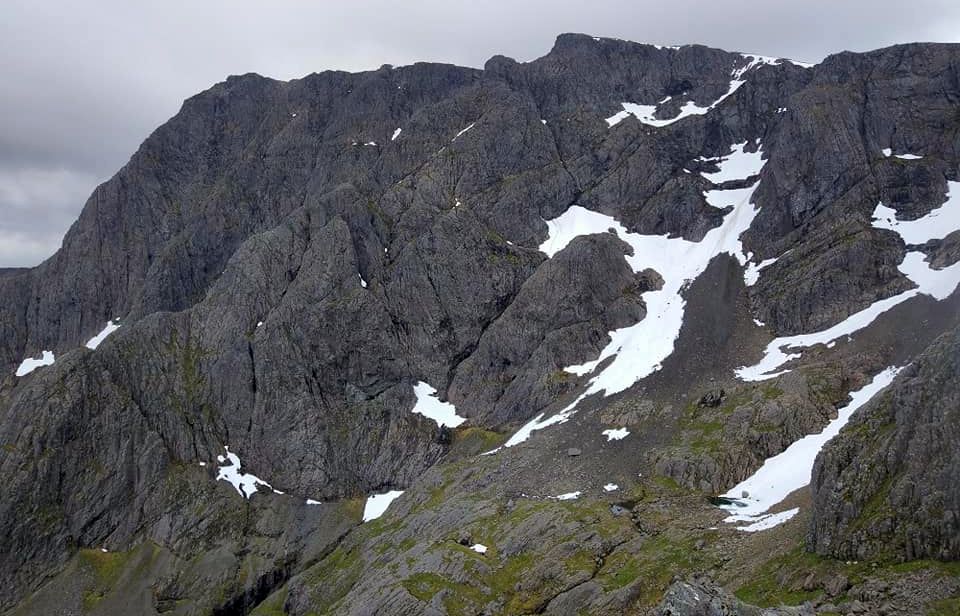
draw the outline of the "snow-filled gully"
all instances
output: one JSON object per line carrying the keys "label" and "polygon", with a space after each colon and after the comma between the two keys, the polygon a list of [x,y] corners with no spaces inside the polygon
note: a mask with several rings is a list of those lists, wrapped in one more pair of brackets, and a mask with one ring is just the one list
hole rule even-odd
{"label": "snow-filled gully", "polygon": [[730,523],[749,523],[736,527],[740,530],[750,532],[768,529],[792,518],[800,509],[795,508],[775,513],[767,513],[771,508],[780,503],[790,494],[808,484],[816,457],[825,444],[838,433],[855,411],[890,384],[901,368],[890,367],[875,376],[869,384],[850,394],[852,400],[838,411],[837,416],[820,433],[808,435],[793,443],[781,453],[767,459],[755,473],[723,494],[728,503],[720,506],[731,513],[724,521]]}
{"label": "snow-filled gully", "polygon": [[[549,236],[539,249],[551,258],[577,237],[611,231],[631,246],[633,253],[624,258],[635,273],[652,267],[665,281],[660,289],[646,292],[642,295],[647,311],[646,317],[636,324],[609,332],[610,342],[594,360],[567,367],[565,371],[578,375],[593,374],[585,391],[562,411],[550,417],[540,414],[517,431],[502,447],[510,447],[527,440],[534,431],[567,421],[583,398],[600,393],[608,396],[625,390],[641,379],[660,369],[664,360],[672,353],[683,322],[686,303],[682,293],[689,284],[703,273],[713,258],[728,253],[745,266],[750,257],[744,253],[740,235],[749,228],[759,210],[750,202],[759,180],[745,189],[722,190],[714,189],[705,192],[706,203],[719,208],[732,207],[719,226],[709,231],[699,243],[676,237],[631,233],[613,217],[575,205],[555,219],[547,221]],[[720,171],[705,176],[721,181],[750,178],[759,174],[763,165],[761,154],[746,152],[746,142],[734,146],[729,154],[716,161]],[[606,366],[596,373],[601,363]]]}

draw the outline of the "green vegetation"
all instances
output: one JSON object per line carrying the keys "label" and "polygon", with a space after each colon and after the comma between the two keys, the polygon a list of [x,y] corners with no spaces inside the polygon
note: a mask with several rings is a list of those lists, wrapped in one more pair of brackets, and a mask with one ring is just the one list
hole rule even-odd
{"label": "green vegetation", "polygon": [[609,591],[618,589],[633,583],[640,575],[640,566],[636,559],[631,555],[625,552],[617,552],[609,559],[605,563],[598,578],[605,591]]}
{"label": "green vegetation", "polygon": [[736,590],[735,595],[743,601],[762,607],[771,607],[779,605],[797,605],[823,595],[823,589],[803,590],[804,580],[812,574],[819,584],[841,574],[853,585],[862,582],[867,576],[887,578],[923,570],[930,570],[945,576],[960,576],[960,563],[923,560],[902,563],[867,561],[847,562],[819,556],[808,552],[801,546],[788,553],[768,561],[755,571],[751,581]]}
{"label": "green vegetation", "polygon": [[694,549],[695,538],[689,535],[664,533],[648,538],[636,552],[615,552],[604,564],[596,578],[606,591],[612,591],[638,582],[641,584],[638,604],[649,607],[659,602],[674,576],[702,568],[707,557],[705,553]]}
{"label": "green vegetation", "polygon": [[83,607],[85,611],[90,611],[113,589],[126,568],[132,552],[104,552],[98,549],[81,549],[78,553],[80,561],[94,573],[94,586],[83,593]]}
{"label": "green vegetation", "polygon": [[[477,427],[466,427],[453,429],[453,440],[451,450],[451,456],[470,456],[492,450],[504,443],[509,435]],[[452,467],[451,471],[458,470],[457,467]]]}
{"label": "green vegetation", "polygon": [[955,616],[960,613],[960,596],[946,599],[933,602],[929,607],[928,616]]}
{"label": "green vegetation", "polygon": [[251,612],[251,616],[285,616],[284,605],[288,595],[288,587],[285,585],[278,590],[274,592],[265,600],[261,603]]}
{"label": "green vegetation", "polygon": [[452,616],[464,616],[475,613],[476,606],[483,605],[488,599],[476,588],[470,585],[455,583],[435,573],[415,573],[400,583],[413,596],[425,602],[431,601],[435,595],[444,590],[448,591],[442,600],[447,612]]}
{"label": "green vegetation", "polygon": [[350,590],[360,578],[363,573],[365,562],[360,558],[359,547],[349,548],[339,546],[318,563],[306,571],[304,575],[305,586],[310,589],[311,600],[314,605],[321,606],[327,606],[327,613],[336,613],[333,609],[336,605]]}

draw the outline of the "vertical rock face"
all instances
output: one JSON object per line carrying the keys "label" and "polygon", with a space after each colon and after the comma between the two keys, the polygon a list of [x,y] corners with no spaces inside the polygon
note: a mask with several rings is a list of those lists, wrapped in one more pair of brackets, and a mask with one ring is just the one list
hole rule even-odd
{"label": "vertical rock face", "polygon": [[924,558],[960,560],[960,391],[957,386],[960,375],[960,328],[943,335],[897,378],[890,388],[856,416],[849,426],[822,451],[815,466],[811,486],[815,505],[809,543],[818,553],[849,559],[892,557],[903,561]]}
{"label": "vertical rock face", "polygon": [[[356,498],[415,486],[435,464],[493,448],[518,426],[570,404],[610,359],[591,364],[620,331],[670,313],[649,303],[667,277],[644,263],[626,237],[657,235],[682,248],[657,263],[683,263],[703,251],[717,257],[692,280],[678,280],[674,306],[687,309],[675,347],[648,378],[627,382],[616,400],[599,393],[583,402],[604,424],[583,413],[553,445],[567,464],[602,460],[620,484],[655,467],[688,485],[718,487],[827,421],[855,381],[895,360],[905,363],[939,332],[956,325],[956,298],[917,297],[852,344],[821,345],[791,366],[797,370],[769,387],[735,382],[733,369],[753,363],[771,336],[814,332],[914,286],[899,268],[908,247],[895,235],[870,224],[879,201],[910,221],[941,207],[950,182],[960,181],[960,47],[909,44],[862,54],[838,54],[813,67],[692,45],[673,49],[566,33],[546,56],[525,64],[497,55],[481,70],[426,63],[354,74],[330,71],[283,83],[253,75],[235,76],[186,101],[178,114],[154,132],[116,175],[95,190],[56,254],[37,268],[0,271],[0,467],[0,610],[19,604],[49,576],[73,574],[102,547],[144,560],[140,599],[158,611],[245,613],[293,575],[304,594],[293,602],[306,614],[317,582],[302,571],[332,559],[343,584],[324,595],[332,604],[352,587],[358,565],[335,546],[360,518]],[[821,553],[855,554],[896,536],[903,555],[957,558],[953,451],[957,435],[944,428],[956,391],[946,373],[918,359],[911,372],[942,404],[900,392],[881,431],[861,439],[848,432],[818,465],[814,545]],[[610,222],[555,253],[541,252],[552,222],[576,205]],[[421,381],[470,422],[454,432],[412,411]],[[250,500],[216,477],[225,446],[267,487]],[[500,462],[498,486],[526,473],[546,490],[558,461]],[[698,457],[625,469],[648,451],[688,436]],[[940,271],[956,266],[956,233],[920,247]],[[637,593],[624,591],[611,604],[597,588],[570,588],[558,605],[577,607],[581,591],[611,610],[625,608]],[[608,423],[644,444],[625,457],[607,456],[618,444],[601,436]],[[352,605],[390,605],[399,586],[386,578]],[[759,161],[747,176],[719,177],[732,152]],[[27,613],[70,610],[47,585]],[[732,394],[709,408],[689,408],[689,401],[723,386]],[[14,377],[22,359],[54,353],[54,364]],[[121,326],[92,351],[82,344],[118,317]],[[497,459],[487,457],[475,487],[486,490]],[[424,601],[409,592],[395,604],[423,614]],[[714,204],[710,194],[752,196],[751,202]],[[934,483],[921,482],[923,456],[933,456]],[[720,237],[740,219],[752,221],[737,237]],[[898,517],[912,507],[925,512],[921,523]],[[848,471],[866,478],[849,495]],[[491,593],[514,592],[496,579],[490,579]],[[878,523],[857,525],[873,510]],[[553,494],[581,494],[566,484]]]}

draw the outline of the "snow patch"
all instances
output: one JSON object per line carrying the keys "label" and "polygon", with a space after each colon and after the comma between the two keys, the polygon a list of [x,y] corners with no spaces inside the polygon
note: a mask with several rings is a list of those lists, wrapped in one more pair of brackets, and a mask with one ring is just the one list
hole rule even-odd
{"label": "snow patch", "polygon": [[619,440],[623,439],[630,434],[627,428],[623,428],[615,429],[607,429],[602,431],[602,434],[606,436],[608,441]]}
{"label": "snow patch", "polygon": [[109,320],[103,330],[86,342],[85,346],[89,349],[94,350],[112,333],[120,327],[120,323]]}
{"label": "snow patch", "polygon": [[428,384],[422,381],[413,387],[417,400],[412,412],[420,414],[432,419],[440,426],[456,427],[463,423],[468,418],[458,416],[454,405],[448,402],[443,402],[438,399],[436,390]]}
{"label": "snow patch", "polygon": [[323,502],[307,498],[304,503],[307,505],[319,505]]}
{"label": "snow patch", "polygon": [[367,288],[367,283],[364,279],[361,274],[358,273],[358,276],[360,284],[362,288]]}
{"label": "snow patch", "polygon": [[400,135],[402,131],[402,128],[397,127],[399,128],[396,128],[391,137],[391,141],[395,141]]}
{"label": "snow patch", "polygon": [[[820,433],[808,435],[796,441],[779,454],[767,459],[755,473],[722,495],[733,503],[720,507],[732,513],[725,522],[760,522],[769,518],[766,512],[796,490],[808,484],[816,457],[826,443],[835,436],[848,421],[854,412],[891,383],[901,368],[889,367],[874,377],[872,381],[860,389],[850,393],[851,401],[837,411],[837,416]],[[755,530],[771,527],[790,518],[789,517]]]}
{"label": "snow patch", "polygon": [[26,375],[38,368],[51,365],[55,362],[55,357],[53,352],[44,349],[40,358],[25,358],[15,372],[16,377],[21,377]]}
{"label": "snow patch", "polygon": [[581,494],[581,491],[576,491],[574,492],[566,493],[553,497],[557,500],[562,500],[560,501],[569,500],[575,500],[579,498]]}
{"label": "snow patch", "polygon": [[603,486],[604,491],[609,492],[615,491],[619,489],[618,485],[614,483],[608,483]]}
{"label": "snow patch", "polygon": [[365,504],[362,521],[367,522],[378,518],[382,516],[392,502],[404,492],[395,490],[380,494],[370,495]]}
{"label": "snow patch", "polygon": [[472,545],[470,549],[480,554],[484,554],[486,553],[488,549],[485,545],[477,543],[477,544]]}
{"label": "snow patch", "polygon": [[240,459],[236,454],[229,451],[229,446],[224,446],[225,451],[225,455],[217,455],[217,461],[221,464],[216,479],[218,481],[223,480],[229,482],[238,492],[243,497],[248,499],[257,492],[259,486],[263,486],[272,490],[272,486],[265,481],[251,474],[242,472]]}

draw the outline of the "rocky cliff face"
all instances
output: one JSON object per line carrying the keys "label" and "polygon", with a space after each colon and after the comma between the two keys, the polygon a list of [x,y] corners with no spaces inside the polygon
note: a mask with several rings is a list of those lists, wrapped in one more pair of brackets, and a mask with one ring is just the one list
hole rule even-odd
{"label": "rocky cliff face", "polygon": [[960,485],[957,480],[959,426],[957,380],[960,363],[960,329],[944,334],[904,371],[884,394],[876,399],[823,451],[813,472],[811,487],[815,497],[815,513],[811,529],[811,546],[818,552],[848,559],[878,558],[889,554],[902,559],[934,558],[944,560],[960,560]]}
{"label": "rocky cliff face", "polygon": [[[355,74],[327,72],[284,83],[252,75],[234,77],[188,100],[178,114],[152,134],[118,174],[95,191],[56,255],[35,269],[0,272],[0,466],[6,483],[0,501],[0,608],[25,613],[78,610],[108,613],[577,613],[653,611],[674,574],[755,570],[745,554],[811,515],[815,551],[848,559],[896,536],[893,557],[957,559],[949,486],[958,476],[956,449],[944,428],[954,401],[947,342],[932,340],[959,324],[956,284],[923,285],[952,277],[958,254],[950,204],[960,180],[960,47],[926,44],[834,55],[815,66],[694,46],[668,48],[562,34],[548,55],[527,64],[496,56],[481,70],[426,63]],[[854,392],[887,366],[913,362],[880,402],[868,407],[825,453],[814,474],[814,500],[782,531],[713,531],[722,512],[705,500],[747,478],[768,458],[827,425]],[[772,356],[763,347],[775,339],[832,328],[844,332],[797,345],[757,381],[734,371]],[[877,222],[878,203],[894,210],[899,225],[940,215],[940,228],[917,244]],[[419,382],[432,386],[468,423],[443,426],[420,412]],[[385,519],[360,524],[367,495],[406,489]],[[229,451],[264,484],[253,496],[217,478],[230,474]],[[83,345],[114,318],[122,324],[92,351]],[[456,535],[465,528],[490,545],[482,557]],[[55,361],[26,374],[20,361],[46,351]],[[861,526],[862,513],[877,503],[884,514]],[[903,265],[919,253],[928,278]],[[924,519],[910,523],[903,513],[920,507]]]}

